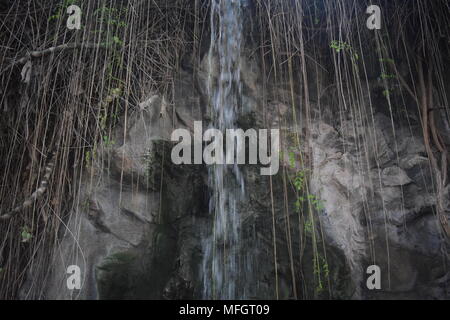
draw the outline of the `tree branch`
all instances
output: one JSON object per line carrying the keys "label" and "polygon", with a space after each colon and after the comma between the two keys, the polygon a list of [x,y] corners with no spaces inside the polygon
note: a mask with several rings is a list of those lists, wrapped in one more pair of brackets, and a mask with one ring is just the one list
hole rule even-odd
{"label": "tree branch", "polygon": [[31,51],[21,58],[13,61],[6,69],[5,71],[15,66],[15,65],[24,64],[32,58],[39,58],[49,54],[58,52],[71,49],[82,48],[104,48],[107,46],[103,44],[89,43],[67,43],[69,44],[64,44],[57,46],[51,47],[43,50],[37,51]]}

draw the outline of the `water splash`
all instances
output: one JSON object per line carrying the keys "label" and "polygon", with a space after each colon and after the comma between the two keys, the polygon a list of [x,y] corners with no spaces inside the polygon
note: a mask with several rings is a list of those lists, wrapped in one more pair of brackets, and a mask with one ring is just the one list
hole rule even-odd
{"label": "water splash", "polygon": [[[212,235],[205,240],[204,247],[203,269],[204,299],[237,299],[244,298],[239,282],[243,275],[240,269],[239,253],[241,244],[240,239],[241,216],[239,210],[239,204],[244,196],[245,189],[243,176],[238,166],[234,165],[214,165],[209,168],[209,181],[212,191],[210,205],[210,211],[214,222]],[[212,110],[212,127],[224,133],[228,129],[235,128],[237,115],[241,98],[241,83],[240,74],[241,70],[242,20],[241,0],[213,0],[211,10],[211,44],[208,59],[210,73],[208,81],[208,88]]]}

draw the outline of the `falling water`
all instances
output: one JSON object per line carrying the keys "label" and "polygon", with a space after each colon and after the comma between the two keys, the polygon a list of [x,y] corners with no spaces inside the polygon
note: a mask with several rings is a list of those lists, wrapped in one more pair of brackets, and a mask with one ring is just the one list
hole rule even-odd
{"label": "falling water", "polygon": [[[209,180],[212,191],[210,203],[210,211],[213,216],[214,225],[211,236],[204,243],[203,273],[204,277],[204,298],[221,299],[235,299],[244,298],[244,294],[239,289],[239,281],[243,276],[239,261],[241,217],[238,206],[244,194],[244,182],[239,167],[235,165],[214,165],[209,168]],[[212,127],[225,133],[227,129],[235,128],[238,108],[241,98],[240,60],[241,56],[242,30],[241,0],[213,0],[211,10],[211,43],[209,55],[209,62],[210,74],[208,86],[210,99],[212,106]]]}

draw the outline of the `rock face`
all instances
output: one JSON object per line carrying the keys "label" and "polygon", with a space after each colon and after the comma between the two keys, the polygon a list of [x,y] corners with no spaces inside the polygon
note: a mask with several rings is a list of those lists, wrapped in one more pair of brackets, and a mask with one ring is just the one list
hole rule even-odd
{"label": "rock face", "polygon": [[[199,114],[191,104],[188,110],[183,109],[184,104],[188,105],[195,97],[179,90],[178,95],[184,100],[176,104],[179,108],[173,117],[171,108],[167,108],[164,99],[154,95],[139,109],[133,111],[129,118],[125,138],[123,128],[118,128],[113,138],[114,144],[103,150],[97,150],[97,156],[85,174],[79,209],[72,215],[55,258],[54,277],[48,289],[48,298],[111,299],[163,299],[176,265],[182,277],[190,280],[197,276],[188,263],[199,253],[194,250],[199,236],[197,228],[204,219],[207,191],[202,189],[205,185],[203,166],[177,167],[171,164],[170,155],[172,144],[170,137],[173,125],[177,120],[178,113],[184,112],[191,115],[183,117],[183,126],[192,124],[195,116]],[[78,265],[84,277],[83,290],[67,291],[65,270],[68,265]],[[191,287],[177,288],[179,298],[192,296]],[[178,88],[186,90],[186,85],[180,81]]]}
{"label": "rock face", "polygon": [[[192,75],[183,72],[177,82],[174,109],[164,105],[164,99],[151,95],[150,99],[130,115],[125,137],[124,128],[118,127],[112,139],[116,143],[96,152],[97,156],[88,168],[83,181],[80,204],[67,223],[67,229],[55,254],[46,299],[163,299],[202,298],[205,278],[202,262],[204,243],[213,230],[213,220],[209,210],[209,197],[211,193],[205,165],[174,165],[169,158],[173,144],[169,139],[173,128],[193,129],[193,121],[208,119],[205,106],[201,107],[202,93],[192,88]],[[314,280],[313,251],[310,235],[297,233],[301,222],[294,209],[295,195],[282,170],[275,177],[261,176],[259,166],[244,165],[242,170],[246,183],[246,200],[239,204],[242,223],[241,231],[242,244],[239,251],[246,266],[253,266],[248,270],[244,270],[239,285],[247,298],[312,298],[321,296],[350,297],[354,286],[348,277],[349,271],[342,253],[326,245],[330,259],[328,272],[334,283],[327,292],[318,293]],[[240,120],[243,128],[262,128],[263,120],[258,110],[258,75],[255,65],[249,62],[243,69],[245,85],[248,90]],[[68,290],[66,284],[67,277],[66,270],[69,265],[80,266],[83,281],[81,290]],[[282,121],[282,115],[272,110],[267,118],[276,128]],[[286,113],[286,106],[280,104],[278,109]]]}
{"label": "rock face", "polygon": [[[412,127],[399,121],[394,131],[389,117],[376,109],[366,112],[369,119],[346,115],[337,120],[329,112],[311,121],[308,145],[311,156],[310,201],[317,203],[310,216],[301,214],[296,205],[298,196],[289,178],[298,174],[298,163],[291,163],[285,156],[279,173],[272,177],[260,175],[258,166],[244,165],[242,170],[246,184],[246,200],[239,204],[242,217],[240,254],[244,265],[252,266],[238,284],[245,297],[262,299],[323,298],[345,299],[422,298],[448,298],[449,274],[445,267],[447,261],[445,244],[434,210],[435,196],[431,187],[431,176],[418,122]],[[125,128],[117,127],[114,138],[115,144],[97,152],[85,175],[78,208],[67,223],[67,229],[55,254],[46,298],[69,299],[195,299],[203,297],[204,269],[201,264],[205,240],[213,229],[209,206],[210,188],[205,165],[173,165],[169,157],[173,145],[169,137],[174,128],[192,129],[194,120],[208,121],[208,109],[203,91],[205,73],[199,70],[197,79],[190,73],[182,71],[175,85],[174,104],[169,106],[163,97],[152,95],[130,114]],[[290,136],[298,134],[304,142],[305,123],[295,124],[289,99],[283,100],[287,88],[272,86],[265,105],[267,110],[261,113],[261,75],[256,61],[244,58],[242,69],[243,88],[242,111],[238,121],[241,128],[280,128],[284,135],[281,153],[299,155]],[[79,265],[84,285],[81,290],[68,290],[66,284],[68,265]],[[371,291],[366,288],[367,267],[374,264],[381,267],[381,290]]]}
{"label": "rock face", "polygon": [[[311,188],[326,204],[321,220],[328,241],[343,251],[352,270],[352,278],[360,285],[355,293],[355,298],[409,298],[413,299],[444,298],[448,296],[448,273],[442,261],[446,259],[446,248],[439,224],[434,214],[435,197],[431,185],[431,177],[421,137],[412,132],[420,132],[419,125],[411,130],[404,127],[396,128],[396,138],[394,138],[389,118],[378,112],[373,115],[374,126],[364,126],[358,118],[345,121],[336,129],[324,122],[316,123],[312,140],[313,170]],[[365,285],[365,270],[370,265],[379,265],[382,273],[382,291],[369,291]],[[364,141],[364,145],[358,145],[358,141]],[[368,152],[359,152],[367,147]]]}

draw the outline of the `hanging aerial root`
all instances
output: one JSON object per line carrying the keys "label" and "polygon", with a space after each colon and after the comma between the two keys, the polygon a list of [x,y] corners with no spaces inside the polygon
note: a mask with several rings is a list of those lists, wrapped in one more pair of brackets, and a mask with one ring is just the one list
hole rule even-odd
{"label": "hanging aerial root", "polygon": [[0,216],[0,220],[8,220],[20,212],[30,207],[39,199],[45,194],[48,188],[49,180],[53,171],[55,166],[56,156],[56,151],[52,153],[52,154],[50,159],[45,168],[45,172],[44,176],[41,181],[38,189],[27,199],[20,205],[16,207],[11,211],[5,214]]}
{"label": "hanging aerial root", "polygon": [[[419,85],[421,93],[420,103],[422,115],[424,141],[426,149],[436,181],[436,209],[439,220],[444,233],[450,239],[450,228],[444,205],[444,192],[447,182],[447,149],[439,143],[439,138],[433,117],[433,113],[430,113],[430,109],[433,104],[433,82],[432,71],[431,67],[428,71],[427,85],[425,81],[423,62],[419,58],[418,65]],[[432,143],[433,141],[441,155],[441,169],[439,165],[432,148]]]}

